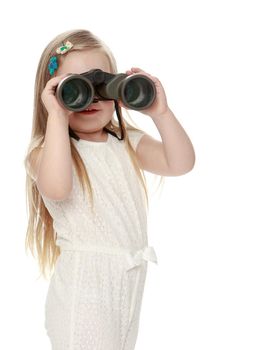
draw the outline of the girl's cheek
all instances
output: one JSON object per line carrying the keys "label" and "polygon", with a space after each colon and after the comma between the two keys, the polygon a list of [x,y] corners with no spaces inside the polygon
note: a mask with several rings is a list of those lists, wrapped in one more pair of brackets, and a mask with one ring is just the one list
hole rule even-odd
{"label": "girl's cheek", "polygon": [[108,109],[114,109],[114,101],[109,100],[111,101],[106,101],[102,102],[103,106],[104,107]]}

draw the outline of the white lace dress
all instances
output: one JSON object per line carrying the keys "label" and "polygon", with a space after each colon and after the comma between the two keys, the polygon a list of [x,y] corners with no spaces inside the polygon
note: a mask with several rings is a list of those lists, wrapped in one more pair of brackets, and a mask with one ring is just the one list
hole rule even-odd
{"label": "white lace dress", "polygon": [[[50,281],[45,304],[45,325],[53,350],[133,350],[137,339],[141,306],[148,261],[158,262],[153,247],[148,247],[147,234],[147,211],[145,203],[145,194],[130,160],[123,141],[119,141],[116,137],[108,133],[108,138],[106,142],[100,142],[72,139],[84,162],[90,178],[94,196],[94,213],[91,209],[86,192],[84,196],[73,167],[73,188],[69,198],[62,201],[55,201],[42,196],[44,202],[53,220],[53,226],[57,233],[56,245],[60,246],[61,252],[56,263],[55,269]],[[129,131],[129,137],[134,149],[144,133],[135,131]]]}

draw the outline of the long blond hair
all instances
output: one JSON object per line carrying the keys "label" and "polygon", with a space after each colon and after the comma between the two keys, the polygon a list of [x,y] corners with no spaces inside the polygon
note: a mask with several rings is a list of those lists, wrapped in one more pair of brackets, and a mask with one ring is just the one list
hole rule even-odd
{"label": "long blond hair", "polygon": [[[114,57],[108,46],[96,36],[87,30],[69,30],[57,36],[47,45],[42,54],[38,66],[35,81],[33,119],[31,137],[27,152],[24,161],[26,172],[26,205],[29,212],[28,224],[26,233],[25,246],[27,252],[28,247],[34,257],[34,250],[36,250],[38,259],[40,272],[47,278],[46,272],[51,273],[55,266],[56,261],[60,253],[60,248],[55,244],[56,240],[56,233],[53,227],[53,219],[47,209],[37,188],[36,183],[31,174],[31,156],[34,150],[35,150],[43,145],[47,123],[47,111],[41,100],[41,94],[47,82],[51,77],[48,70],[49,58],[55,54],[55,50],[64,42],[68,39],[73,45],[72,51],[88,49],[99,49],[107,55],[112,73],[117,73],[117,65]],[[120,114],[124,138],[124,143],[134,167],[136,173],[140,180],[146,195],[146,203],[148,209],[148,200],[147,185],[143,170],[139,167],[135,152],[131,145],[128,137],[127,130],[141,130],[130,125],[122,115],[120,107]],[[78,178],[83,190],[86,186],[91,201],[93,201],[93,195],[90,180],[86,168],[82,159],[70,138],[70,142],[72,159]],[[120,136],[120,128],[113,118],[105,128],[109,127]],[[68,54],[68,52],[64,56],[59,58],[60,65]],[[130,115],[126,112],[130,119]]]}

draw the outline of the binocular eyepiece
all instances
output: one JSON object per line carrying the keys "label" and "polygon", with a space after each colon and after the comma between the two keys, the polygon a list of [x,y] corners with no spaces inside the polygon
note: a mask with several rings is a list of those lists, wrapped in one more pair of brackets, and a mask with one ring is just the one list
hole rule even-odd
{"label": "binocular eyepiece", "polygon": [[113,74],[105,72],[100,69],[93,69],[87,72],[79,74],[71,74],[60,81],[56,90],[56,96],[58,100],[66,109],[76,112],[85,110],[94,100],[121,100],[126,107],[135,110],[139,110],[147,108],[153,103],[156,96],[156,89],[153,81],[146,76],[141,74],[137,74],[129,76],[123,73]]}

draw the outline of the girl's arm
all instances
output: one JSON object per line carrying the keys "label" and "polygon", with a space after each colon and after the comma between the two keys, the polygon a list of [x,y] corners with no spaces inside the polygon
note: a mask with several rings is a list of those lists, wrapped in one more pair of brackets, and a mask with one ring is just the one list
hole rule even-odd
{"label": "girl's arm", "polygon": [[[157,127],[162,139],[162,143],[149,135],[144,135],[138,145],[136,150],[140,167],[150,172],[164,176],[176,176],[185,174],[193,168],[195,163],[195,152],[192,143],[184,129],[178,121],[169,107],[167,102],[167,98],[163,87],[158,78],[152,76],[139,68],[134,67],[126,72],[129,75],[138,73],[148,76],[154,83],[157,91],[155,100],[149,108],[140,111],[140,112],[151,117]],[[121,101],[121,107],[125,107]]]}
{"label": "girl's arm", "polygon": [[31,167],[35,177],[38,190],[47,197],[54,200],[62,200],[68,196],[72,188],[72,160],[68,124],[69,126],[69,121],[67,117],[56,113],[54,115],[49,113],[48,117],[44,143],[44,147],[37,150],[33,154],[33,158],[31,161]]}
{"label": "girl's arm", "polygon": [[152,119],[156,126],[161,136],[162,142],[155,139],[149,135],[144,135],[139,143],[136,151],[140,166],[144,170],[163,176],[180,176],[192,170],[195,163],[195,152],[191,141],[183,128],[170,109],[168,111],[160,116],[153,117]]}

